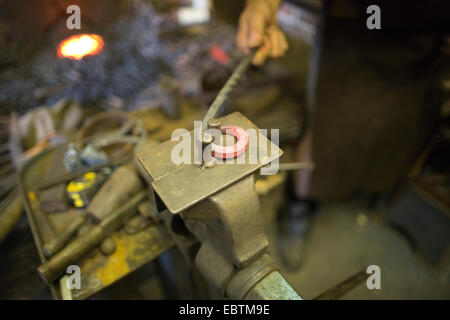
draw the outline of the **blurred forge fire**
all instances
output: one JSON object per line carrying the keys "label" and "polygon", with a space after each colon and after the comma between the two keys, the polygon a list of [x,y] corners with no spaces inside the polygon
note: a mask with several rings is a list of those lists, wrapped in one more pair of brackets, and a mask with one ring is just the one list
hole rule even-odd
{"label": "blurred forge fire", "polygon": [[80,60],[84,57],[88,55],[97,55],[101,53],[104,46],[104,42],[101,36],[94,34],[81,34],[72,36],[67,39],[63,40],[60,44],[58,49],[57,54],[59,58],[68,58],[76,60]]}

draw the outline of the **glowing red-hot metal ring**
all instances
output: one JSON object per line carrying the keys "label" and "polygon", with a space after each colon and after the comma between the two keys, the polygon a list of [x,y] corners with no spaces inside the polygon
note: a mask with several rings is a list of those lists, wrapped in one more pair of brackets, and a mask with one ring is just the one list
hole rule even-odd
{"label": "glowing red-hot metal ring", "polygon": [[236,144],[229,146],[222,146],[214,144],[212,146],[212,156],[223,159],[231,159],[237,157],[247,150],[249,141],[248,135],[244,129],[240,127],[236,126],[221,126],[221,132],[227,134],[234,136],[237,140]]}

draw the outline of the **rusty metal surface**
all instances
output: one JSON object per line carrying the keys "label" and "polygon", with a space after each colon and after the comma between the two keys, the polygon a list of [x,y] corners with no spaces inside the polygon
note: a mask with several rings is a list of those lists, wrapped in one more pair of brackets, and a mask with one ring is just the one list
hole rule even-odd
{"label": "rusty metal surface", "polygon": [[[246,159],[245,164],[238,164],[234,165],[224,164],[218,164],[213,168],[207,170],[203,170],[198,166],[190,164],[185,164],[175,165],[171,159],[171,152],[178,142],[169,140],[159,145],[153,147],[149,150],[138,155],[139,161],[146,172],[153,181],[152,185],[155,191],[170,211],[175,214],[181,212],[212,195],[226,188],[241,179],[252,174],[260,168],[282,155],[282,151],[265,137],[257,131],[258,145],[260,149],[258,154],[265,154],[267,157],[259,159],[256,164],[250,164],[249,152],[254,152],[257,147],[254,149],[250,146],[245,153],[238,157]],[[220,119],[223,125],[236,125],[241,127],[246,130],[251,129],[257,130],[257,127],[240,113],[236,112]],[[195,145],[193,141],[194,137],[193,131],[191,131],[191,146]],[[274,151],[273,154],[268,150]],[[192,164],[194,159],[192,155]]]}
{"label": "rusty metal surface", "polygon": [[49,242],[44,245],[43,250],[46,257],[49,258],[51,257],[64,247],[74,236],[78,230],[85,222],[86,216],[84,212],[76,212],[73,219],[70,220],[67,225],[64,226],[61,231],[52,238]]}
{"label": "rusty metal surface", "polygon": [[112,237],[115,242],[117,247],[114,253],[109,256],[104,255],[97,249],[94,256],[83,260],[80,264],[81,272],[82,276],[81,281],[81,290],[72,290],[72,295],[74,299],[85,299],[113,283],[147,263],[155,259],[173,246],[173,242],[167,233],[165,229],[155,225],[152,225],[136,234],[132,235],[128,235],[121,231],[113,232]]}
{"label": "rusty metal surface", "polygon": [[[153,260],[173,246],[173,241],[163,226],[153,224],[134,235],[127,235],[121,230],[114,232],[112,236],[116,243],[117,249],[111,256],[105,256],[96,249],[93,255],[80,259],[78,263],[81,269],[81,279],[82,285],[80,290],[72,290],[72,299],[85,299],[108,286],[147,263]],[[50,167],[54,149],[48,149],[29,161],[20,172],[20,185],[22,197],[33,236],[42,263],[48,261],[43,252],[43,240],[40,235],[41,231],[38,226],[32,204],[36,200],[30,199],[34,194],[30,189],[42,182]],[[72,217],[64,212],[60,213],[48,214],[48,218],[56,233],[60,232]],[[49,284],[54,299],[61,299],[60,281]]]}
{"label": "rusty metal surface", "polygon": [[52,283],[65,274],[67,266],[76,265],[79,260],[93,250],[105,236],[103,229],[99,226],[95,226],[86,234],[76,238],[55,255],[41,265],[37,269],[40,276],[47,284]]}

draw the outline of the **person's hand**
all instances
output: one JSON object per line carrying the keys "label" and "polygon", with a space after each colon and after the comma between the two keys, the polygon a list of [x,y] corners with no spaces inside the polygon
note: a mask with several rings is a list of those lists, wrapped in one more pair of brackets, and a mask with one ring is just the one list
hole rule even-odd
{"label": "person's hand", "polygon": [[281,0],[247,0],[246,6],[240,17],[236,41],[237,45],[244,53],[248,53],[251,48],[259,47],[252,62],[256,65],[261,65],[268,57],[275,58],[282,56],[288,48],[288,44],[284,35],[277,25],[276,14]]}

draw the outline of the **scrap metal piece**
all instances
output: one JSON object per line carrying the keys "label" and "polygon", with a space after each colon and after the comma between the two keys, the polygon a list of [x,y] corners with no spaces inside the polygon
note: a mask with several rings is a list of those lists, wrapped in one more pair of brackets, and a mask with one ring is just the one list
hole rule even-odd
{"label": "scrap metal piece", "polygon": [[98,221],[102,221],[116,209],[130,198],[145,188],[133,164],[130,165],[123,166],[116,169],[95,195],[87,208],[87,212],[91,215]]}
{"label": "scrap metal piece", "polygon": [[64,247],[75,235],[80,227],[84,224],[86,217],[84,213],[80,212],[76,212],[74,218],[64,227],[60,233],[59,233],[43,246],[43,250],[44,254],[47,258],[51,257]]}
{"label": "scrap metal piece", "polygon": [[115,251],[117,247],[115,242],[113,238],[109,237],[102,241],[100,246],[100,250],[103,254],[108,256],[112,255]]}

